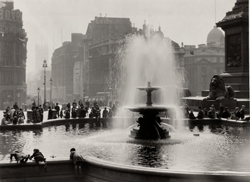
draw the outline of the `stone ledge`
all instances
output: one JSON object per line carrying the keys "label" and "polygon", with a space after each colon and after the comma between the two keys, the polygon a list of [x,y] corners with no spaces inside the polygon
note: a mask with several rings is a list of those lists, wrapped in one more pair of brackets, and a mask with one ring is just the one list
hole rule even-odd
{"label": "stone ledge", "polygon": [[[205,181],[219,181],[236,182],[238,181],[245,182],[249,181],[250,177],[250,172],[242,172],[220,171],[177,171],[165,169],[141,167],[137,166],[124,165],[102,160],[94,157],[86,156],[85,159],[86,161],[83,167],[83,179],[77,179],[77,181],[92,181],[113,182],[117,181],[124,182],[132,182],[145,180],[150,182],[156,181],[160,182],[172,180],[182,181],[191,180],[192,182]],[[43,171],[43,165],[39,165],[34,162],[29,162],[26,164],[20,164],[5,162],[0,162],[0,181],[4,181],[8,182],[13,181],[60,181],[74,181],[74,167],[71,161],[65,158],[60,159],[53,159],[48,161],[48,171],[46,172]]]}

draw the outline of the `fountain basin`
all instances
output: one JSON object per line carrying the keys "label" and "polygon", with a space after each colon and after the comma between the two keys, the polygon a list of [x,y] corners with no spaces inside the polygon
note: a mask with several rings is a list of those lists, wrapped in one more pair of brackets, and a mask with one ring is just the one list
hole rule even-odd
{"label": "fountain basin", "polygon": [[133,106],[129,107],[125,107],[131,111],[135,112],[144,113],[150,112],[151,113],[156,113],[165,112],[169,109],[167,107],[163,106]]}
{"label": "fountain basin", "polygon": [[14,181],[56,181],[92,181],[113,182],[117,181],[124,182],[136,182],[145,180],[151,182],[155,181],[162,182],[174,180],[179,182],[190,181],[194,182],[207,181],[211,182],[216,181],[237,182],[239,181],[244,182],[248,182],[250,178],[250,172],[236,172],[218,171],[214,172],[210,171],[179,171],[163,169],[158,169],[134,166],[119,164],[102,160],[91,156],[86,156],[85,159],[86,161],[82,169],[83,173],[83,178],[79,179],[78,180],[74,179],[74,167],[72,162],[66,158],[57,159],[48,161],[48,171],[46,172],[42,171],[42,166],[37,165],[35,162],[29,162],[26,164],[5,163],[3,162],[0,163],[0,180],[3,180],[7,182]]}

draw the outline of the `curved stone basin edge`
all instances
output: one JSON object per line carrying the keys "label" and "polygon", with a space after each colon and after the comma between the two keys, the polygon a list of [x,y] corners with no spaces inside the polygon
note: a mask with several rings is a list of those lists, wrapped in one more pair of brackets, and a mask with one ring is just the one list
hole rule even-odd
{"label": "curved stone basin edge", "polygon": [[[133,166],[106,161],[95,157],[89,156],[85,156],[85,162],[82,168],[83,178],[76,180],[87,181],[92,181],[113,182],[117,181],[122,182],[134,182],[146,180],[147,181],[154,181],[163,182],[174,179],[178,181],[182,181],[191,180],[196,182],[201,181],[221,181],[238,182],[236,181],[246,182],[250,180],[250,172],[242,172],[220,171],[177,171],[165,169],[153,168],[142,167],[138,166]],[[17,164],[14,162],[0,162],[0,181],[46,181],[68,181],[75,180],[74,171],[74,167],[72,161],[63,157],[58,159],[51,159],[47,161],[48,167],[46,173],[43,169],[43,164],[38,165],[34,162],[29,162],[25,164]]]}
{"label": "curved stone basin edge", "polygon": [[[41,123],[31,123],[16,125],[0,125],[0,130],[14,130],[18,129],[23,130],[40,130],[45,127],[52,126],[56,124],[57,125],[68,123],[78,123],[76,124],[85,123],[97,123],[97,120],[94,118],[84,118],[68,119],[60,118],[62,119],[58,119],[46,120]],[[200,119],[192,119],[182,118],[184,119],[180,119],[185,123],[186,123],[190,122],[196,124],[214,124],[212,123],[219,124],[224,124],[234,126],[250,126],[250,122],[248,121],[243,121],[239,120],[235,121],[236,120],[218,119],[212,119],[208,118]],[[136,123],[137,118],[128,118],[115,117],[111,118],[102,118],[100,119],[100,123],[104,124],[112,122],[120,122],[127,126],[128,127]],[[163,122],[170,124],[171,124],[171,122],[169,118],[161,118]]]}

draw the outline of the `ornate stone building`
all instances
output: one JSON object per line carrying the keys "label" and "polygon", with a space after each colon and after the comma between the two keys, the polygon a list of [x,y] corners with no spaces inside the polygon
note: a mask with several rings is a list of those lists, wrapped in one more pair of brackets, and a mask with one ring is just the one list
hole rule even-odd
{"label": "ornate stone building", "polygon": [[216,27],[214,27],[207,36],[207,44],[201,44],[197,46],[199,47],[185,45],[184,48],[186,52],[184,59],[184,66],[186,74],[187,80],[187,86],[191,92],[193,96],[201,95],[201,90],[208,90],[209,84],[211,79],[213,75],[217,74],[221,74],[224,70],[225,49],[224,46],[224,35],[222,31]]}
{"label": "ornate stone building", "polygon": [[16,101],[20,107],[21,106],[26,103],[26,91],[27,87],[26,82],[26,66],[27,50],[26,46],[27,42],[26,32],[23,28],[22,13],[20,10],[14,10],[14,2],[5,2],[1,2],[2,6],[0,9],[0,109],[3,109],[8,106],[12,106]]}

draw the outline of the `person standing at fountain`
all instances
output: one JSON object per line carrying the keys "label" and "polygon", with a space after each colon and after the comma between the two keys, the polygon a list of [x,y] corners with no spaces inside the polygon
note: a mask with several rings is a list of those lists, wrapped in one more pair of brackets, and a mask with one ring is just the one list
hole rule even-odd
{"label": "person standing at fountain", "polygon": [[56,113],[56,117],[59,118],[60,107],[59,106],[57,102],[55,107]]}
{"label": "person standing at fountain", "polygon": [[222,103],[220,103],[219,113],[217,114],[217,118],[221,118],[221,116],[224,111],[224,105],[223,107]]}
{"label": "person standing at fountain", "polygon": [[197,115],[198,120],[199,119],[203,119],[204,117],[204,112],[201,107],[199,107],[199,111]]}
{"label": "person standing at fountain", "polygon": [[13,114],[13,124],[15,124],[15,126],[18,122],[18,109],[15,109],[14,113]]}
{"label": "person standing at fountain", "polygon": [[39,108],[38,109],[41,120],[42,123],[44,116],[44,111],[41,104],[40,106],[39,104]]}
{"label": "person standing at fountain", "polygon": [[70,117],[70,109],[67,107],[64,112],[65,114],[65,119],[69,119]]}
{"label": "person standing at fountain", "polygon": [[231,115],[230,112],[229,112],[227,107],[225,107],[225,109],[223,113],[222,114],[221,118],[226,118],[226,119],[230,118]]}
{"label": "person standing at fountain", "polygon": [[19,108],[16,101],[15,104],[13,106],[14,109],[19,109]]}
{"label": "person standing at fountain", "polygon": [[241,109],[240,110],[240,116],[241,120],[244,120],[245,116],[245,109],[244,111],[245,105],[242,105]]}
{"label": "person standing at fountain", "polygon": [[48,112],[48,120],[53,119],[53,112],[50,106],[49,105]]}
{"label": "person standing at fountain", "polygon": [[105,107],[103,111],[102,116],[103,118],[107,118],[108,116],[108,111],[106,107]]}
{"label": "person standing at fountain", "polygon": [[215,115],[213,107],[210,107],[208,113],[208,117],[212,119],[215,118]]}
{"label": "person standing at fountain", "polygon": [[193,113],[193,112],[192,108],[189,113],[189,119],[196,119],[196,118]]}
{"label": "person standing at fountain", "polygon": [[73,106],[72,109],[71,114],[72,118],[76,118],[77,116],[76,107]]}
{"label": "person standing at fountain", "polygon": [[18,121],[19,125],[20,123],[24,123],[25,117],[23,110],[20,108],[18,114]]}
{"label": "person standing at fountain", "polygon": [[76,149],[75,148],[71,148],[70,153],[70,158],[73,162],[75,167],[75,178],[79,177],[82,178],[82,168],[81,170],[83,163],[84,165],[84,158],[80,155],[76,153]]}

